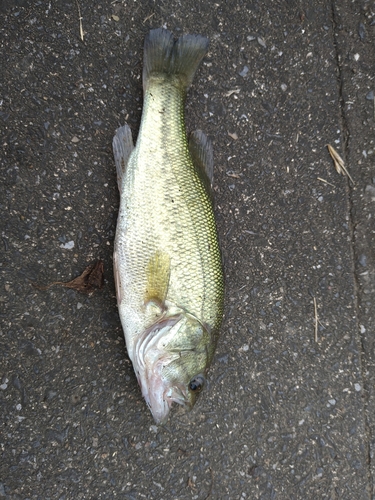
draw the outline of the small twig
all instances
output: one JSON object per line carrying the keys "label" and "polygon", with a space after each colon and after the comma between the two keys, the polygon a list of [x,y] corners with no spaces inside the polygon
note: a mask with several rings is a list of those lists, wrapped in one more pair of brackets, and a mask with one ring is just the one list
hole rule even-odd
{"label": "small twig", "polygon": [[196,490],[195,483],[192,481],[190,475],[188,478],[187,486],[194,491]]}
{"label": "small twig", "polygon": [[325,183],[333,187],[337,187],[336,186],[329,182],[324,179],[323,179],[319,177],[316,179],[320,180],[320,181]]}
{"label": "small twig", "polygon": [[239,88],[235,88],[237,89],[233,89],[228,91],[224,94],[224,96],[229,97],[233,94],[236,94],[240,93],[240,89]]}
{"label": "small twig", "polygon": [[329,144],[326,145],[328,149],[332,159],[333,159],[335,168],[338,173],[343,175],[347,175],[353,184],[354,186],[354,182],[347,169],[344,164],[343,160],[334,148]]}
{"label": "small twig", "polygon": [[318,318],[317,307],[316,299],[317,298],[313,297],[314,304],[314,308],[315,324],[315,341],[317,344],[318,340],[318,322],[319,322]]}
{"label": "small twig", "polygon": [[155,13],[153,13],[148,16],[143,20],[143,24],[155,15]]}
{"label": "small twig", "polygon": [[78,11],[79,19],[80,32],[80,36],[82,43],[84,40],[84,35],[82,23],[82,18],[80,8],[78,1],[79,0],[76,0],[76,3]]}

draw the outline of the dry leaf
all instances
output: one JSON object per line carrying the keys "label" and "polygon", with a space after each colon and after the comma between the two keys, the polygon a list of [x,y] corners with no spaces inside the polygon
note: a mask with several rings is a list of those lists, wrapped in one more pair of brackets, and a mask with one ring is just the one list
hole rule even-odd
{"label": "dry leaf", "polygon": [[48,285],[44,286],[40,286],[34,283],[33,284],[34,287],[40,290],[46,290],[55,285],[61,285],[67,288],[73,289],[82,293],[92,294],[96,289],[102,289],[104,282],[104,266],[102,260],[98,260],[90,265],[86,267],[86,268],[81,275],[68,282],[54,282]]}

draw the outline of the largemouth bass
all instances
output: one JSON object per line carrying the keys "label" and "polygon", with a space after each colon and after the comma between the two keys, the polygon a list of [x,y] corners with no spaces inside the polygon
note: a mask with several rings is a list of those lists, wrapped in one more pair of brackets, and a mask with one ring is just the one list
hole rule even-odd
{"label": "largemouth bass", "polygon": [[196,131],[187,139],[184,120],[184,106],[186,93],[198,66],[207,51],[208,39],[197,35],[185,35],[175,41],[171,33],[163,28],[151,31],[145,39],[143,77],[144,101],[140,131],[134,148],[130,128],[126,125],[118,129],[113,140],[113,146],[120,196],[120,204],[114,248],[114,271],[119,312],[126,342],[127,350],[144,397],[157,423],[165,423],[173,401],[191,409],[202,387],[215,350],[223,311],[223,272],[211,197],[213,158],[211,143],[202,132]]}

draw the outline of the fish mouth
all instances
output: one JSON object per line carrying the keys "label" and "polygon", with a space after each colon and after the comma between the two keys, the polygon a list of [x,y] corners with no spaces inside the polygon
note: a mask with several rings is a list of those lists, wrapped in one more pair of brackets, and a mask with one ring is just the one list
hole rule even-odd
{"label": "fish mouth", "polygon": [[168,417],[171,406],[175,403],[185,406],[189,406],[188,388],[182,383],[169,380],[163,375],[163,370],[171,363],[181,357],[181,352],[169,352],[163,349],[164,345],[163,339],[169,336],[173,336],[175,332],[180,326],[180,321],[183,315],[179,314],[172,317],[163,318],[146,330],[137,342],[135,350],[135,358],[133,362],[138,381],[147,404],[157,424],[161,424],[165,423]]}
{"label": "fish mouth", "polygon": [[172,404],[176,403],[183,406],[190,406],[184,389],[180,386],[171,386],[168,382],[161,379],[157,379],[153,378],[151,381],[149,378],[145,384],[142,380],[140,383],[143,395],[156,423],[159,424],[163,424],[167,421]]}

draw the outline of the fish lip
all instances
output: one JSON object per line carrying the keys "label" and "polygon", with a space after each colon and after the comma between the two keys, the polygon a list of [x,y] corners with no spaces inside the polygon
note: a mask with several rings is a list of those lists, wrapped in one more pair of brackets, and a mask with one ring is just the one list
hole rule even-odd
{"label": "fish lip", "polygon": [[169,415],[170,407],[166,401],[163,401],[163,405],[161,407],[159,404],[155,406],[155,402],[151,400],[151,399],[148,395],[146,396],[143,392],[143,395],[150,410],[154,419],[155,423],[160,425],[165,424],[167,420]]}
{"label": "fish lip", "polygon": [[190,407],[189,398],[187,393],[188,389],[183,383],[174,383],[169,381],[163,377],[162,372],[164,367],[179,356],[169,357],[167,361],[164,354],[157,359],[151,367],[144,367],[144,369],[138,372],[137,378],[144,398],[152,414],[154,419],[157,424],[163,424],[167,421],[171,407],[175,403],[184,406]]}
{"label": "fish lip", "polygon": [[156,423],[159,424],[163,424],[167,421],[171,407],[175,403],[184,406],[190,407],[188,398],[186,392],[186,388],[182,385],[172,385],[161,377],[155,377],[150,380],[146,373],[144,373],[145,377],[140,377],[139,380],[143,395]]}

